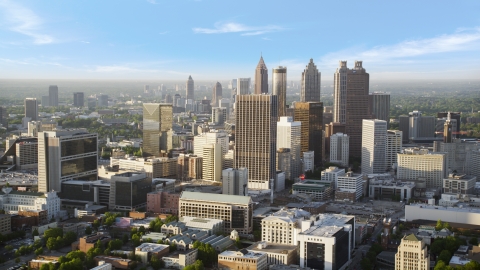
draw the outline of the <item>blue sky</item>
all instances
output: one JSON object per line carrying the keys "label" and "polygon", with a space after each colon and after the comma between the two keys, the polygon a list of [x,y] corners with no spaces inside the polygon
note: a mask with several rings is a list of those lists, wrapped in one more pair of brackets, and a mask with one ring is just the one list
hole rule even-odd
{"label": "blue sky", "polygon": [[362,60],[372,80],[394,79],[398,80],[421,79],[479,79],[480,69],[480,1],[259,1],[173,0],[169,1],[153,0],[96,0],[76,1],[0,0],[0,78],[31,79],[186,79],[190,73],[197,80],[221,80],[240,77],[252,77],[261,53],[269,69],[279,65],[287,66],[289,79],[297,80],[311,57],[322,73],[322,80],[332,80],[339,60],[347,60],[352,68],[354,60]]}

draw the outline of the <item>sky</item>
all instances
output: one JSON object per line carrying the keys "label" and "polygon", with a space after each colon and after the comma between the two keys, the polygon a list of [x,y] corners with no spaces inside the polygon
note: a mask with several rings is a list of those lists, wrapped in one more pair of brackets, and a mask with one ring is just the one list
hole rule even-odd
{"label": "sky", "polygon": [[0,0],[0,79],[101,79],[130,80],[157,79],[184,80],[190,75],[197,80],[224,80],[242,77],[254,77],[254,71],[261,54],[269,70],[280,65],[287,67],[289,80],[298,80],[311,57],[322,74],[322,80],[331,80],[340,60],[346,60],[351,68],[356,60],[361,60],[372,80],[453,79],[479,79],[480,69],[480,1],[322,1],[318,0],[292,1],[278,0],[274,1],[176,0],[84,0],[80,1],[48,0]]}

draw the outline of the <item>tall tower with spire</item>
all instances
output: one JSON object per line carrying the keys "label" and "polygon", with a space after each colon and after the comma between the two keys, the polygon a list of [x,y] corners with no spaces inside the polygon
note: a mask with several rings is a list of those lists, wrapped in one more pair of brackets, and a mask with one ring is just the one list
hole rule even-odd
{"label": "tall tower with spire", "polygon": [[321,74],[318,70],[312,59],[311,58],[309,63],[304,70],[302,74],[301,89],[301,93],[300,102],[320,102],[321,80]]}
{"label": "tall tower with spire", "polygon": [[187,100],[190,99],[194,100],[194,81],[190,75],[186,83],[186,96]]}
{"label": "tall tower with spire", "polygon": [[259,94],[268,93],[268,70],[265,64],[262,55],[261,57],[255,71],[255,89],[254,94]]}

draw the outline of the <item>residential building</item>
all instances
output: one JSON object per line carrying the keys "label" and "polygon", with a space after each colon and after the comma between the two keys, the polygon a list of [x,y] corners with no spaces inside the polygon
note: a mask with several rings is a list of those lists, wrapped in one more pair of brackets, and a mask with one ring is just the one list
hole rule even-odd
{"label": "residential building", "polygon": [[313,173],[314,167],[314,159],[315,155],[314,151],[306,151],[308,152],[303,152],[303,170],[304,172],[308,171],[312,171]]}
{"label": "residential building", "polygon": [[413,233],[409,235],[406,235],[402,238],[401,243],[395,256],[395,269],[411,269],[426,270],[430,269],[430,256],[426,245],[421,238],[416,237]]}
{"label": "residential building", "polygon": [[341,124],[345,124],[345,133],[350,136],[350,155],[356,157],[361,157],[362,130],[362,119],[370,119],[373,117],[369,113],[369,75],[363,67],[362,65],[362,61],[355,61],[355,65],[353,69],[347,68],[347,61],[340,61],[339,66],[334,75],[334,117],[333,122],[337,122]]}
{"label": "residential building", "polygon": [[397,154],[401,152],[402,148],[402,131],[396,130],[387,130],[386,143],[385,163],[386,167],[387,170],[392,168],[396,168],[397,166]]}
{"label": "residential building", "polygon": [[198,255],[198,250],[196,249],[191,249],[189,250],[178,250],[173,252],[166,255],[162,258],[165,264],[165,268],[172,269],[170,268],[177,269],[182,269],[189,265],[193,265],[197,259]]}
{"label": "residential building", "polygon": [[355,246],[355,217],[351,216],[334,214],[320,214],[307,229],[298,234],[298,240],[300,259],[299,267],[308,267],[315,269],[342,269],[351,258],[351,253]]}
{"label": "residential building", "polygon": [[280,117],[286,116],[286,103],[287,81],[287,68],[282,66],[273,69],[273,73],[272,84],[273,82],[272,91],[273,89],[272,94],[278,96],[278,117],[282,118]]}
{"label": "residential building", "polygon": [[147,195],[151,190],[151,180],[147,178],[146,174],[140,173],[127,172],[125,173],[117,174],[111,177],[110,182],[110,200],[109,207],[110,209],[133,210],[147,206]]}
{"label": "residential building", "polygon": [[73,106],[76,107],[84,107],[84,92],[74,92],[73,95]]}
{"label": "residential building", "polygon": [[237,90],[236,94],[239,95],[246,95],[250,94],[250,90],[251,80],[250,78],[238,78],[237,81]]}
{"label": "residential building", "polygon": [[218,107],[223,94],[222,93],[222,85],[218,82],[217,81],[215,85],[213,88],[212,99],[212,103],[211,103],[213,107]]}
{"label": "residential building", "polygon": [[54,107],[58,107],[59,103],[58,98],[58,86],[56,85],[50,85],[49,88],[49,106]]}
{"label": "residential building", "polygon": [[302,231],[302,221],[309,220],[311,215],[309,212],[299,209],[288,209],[282,208],[282,209],[274,213],[269,216],[264,218],[261,222],[262,236],[262,241],[274,244],[296,245],[298,240],[297,238],[298,234]]}
{"label": "residential building", "polygon": [[186,99],[189,100],[189,99],[193,100],[195,99],[194,94],[194,81],[190,75],[187,81],[186,82]]}
{"label": "residential building", "polygon": [[146,263],[151,262],[150,261],[153,255],[159,259],[160,259],[169,253],[169,245],[158,244],[152,243],[142,243],[141,245],[136,247],[135,250],[135,255],[140,257],[141,261],[146,264]]}
{"label": "residential building", "polygon": [[79,180],[98,180],[97,162],[98,156],[98,148],[97,141],[99,136],[95,133],[89,133],[84,129],[68,130],[47,131],[39,132],[38,137],[38,192],[56,191],[61,192],[61,182],[72,179]]}
{"label": "residential building", "polygon": [[286,148],[290,149],[290,172],[284,172],[288,175],[287,179],[296,179],[301,173],[301,158],[300,160],[301,152],[301,122],[294,122],[292,117],[280,117],[280,121],[277,124],[277,150],[282,148]]}
{"label": "residential building", "polygon": [[248,196],[248,168],[239,168],[237,169],[229,168],[222,171],[222,182],[223,194],[233,195]]}
{"label": "residential building", "polygon": [[245,269],[249,269],[264,270],[268,269],[267,257],[267,253],[257,252],[252,252],[244,249],[237,251],[224,251],[218,255],[218,268],[222,270],[229,269],[240,269],[240,267],[244,267]]}
{"label": "residential building", "polygon": [[301,152],[314,151],[315,153],[315,165],[320,165],[324,158],[324,144],[323,119],[323,103],[319,102],[296,102],[294,112],[294,122],[301,122]]}
{"label": "residential building", "polygon": [[159,156],[163,153],[167,153],[173,148],[172,143],[172,137],[173,133],[172,128],[173,109],[172,104],[148,103],[143,103],[143,156]]}
{"label": "residential building", "polygon": [[236,96],[235,111],[235,149],[234,168],[239,168],[244,167],[248,168],[249,177],[249,181],[248,185],[249,189],[269,189],[269,183],[270,179],[274,179],[276,171],[275,169],[276,165],[275,156],[277,148],[276,147],[277,132],[276,123],[277,125],[278,102],[277,95],[240,95]]}
{"label": "residential building", "polygon": [[254,94],[258,95],[260,94],[264,94],[268,93],[268,70],[265,64],[262,55],[261,57],[258,64],[257,65],[255,73],[255,81]]}
{"label": "residential building", "polygon": [[448,178],[443,179],[443,192],[445,193],[462,194],[473,194],[475,190],[475,186],[477,178],[476,176],[472,176],[463,174],[458,174],[452,173],[448,175]]}
{"label": "residential building", "polygon": [[178,215],[179,204],[180,194],[176,193],[173,193],[165,191],[154,191],[147,194],[147,206],[146,208],[147,212],[166,214]]}
{"label": "residential building", "polygon": [[346,134],[341,133],[337,133],[331,136],[330,137],[330,163],[338,164],[339,165],[344,167],[348,167],[349,163],[349,136]]}
{"label": "residential building", "polygon": [[179,217],[189,216],[194,217],[219,219],[224,220],[224,230],[227,234],[233,230],[237,231],[240,233],[247,234],[253,231],[252,215],[253,211],[253,202],[249,196],[242,196],[218,194],[183,191],[180,198]]}
{"label": "residential building", "polygon": [[397,174],[397,178],[403,180],[412,180],[425,179],[427,188],[439,188],[443,186],[443,180],[447,175],[448,161],[445,153],[431,153],[428,149],[416,148],[407,148],[401,153],[397,154],[398,165]]}
{"label": "residential building", "polygon": [[301,81],[301,85],[300,102],[320,102],[321,86],[321,74],[318,70],[312,59],[310,61],[307,65],[302,73]]}
{"label": "residential building", "polygon": [[364,118],[362,128],[362,147],[361,170],[363,174],[368,174],[381,173],[385,172],[386,168],[385,160],[386,152],[387,121],[375,119],[371,120]]}
{"label": "residential building", "polygon": [[219,182],[221,181],[222,171],[222,166],[223,160],[221,144],[215,143],[213,144],[207,144],[203,146],[203,151],[202,178],[203,180]]}
{"label": "residential building", "polygon": [[16,143],[15,162],[16,168],[17,170],[34,169],[38,168],[38,141],[21,141]]}
{"label": "residential building", "polygon": [[25,116],[25,117],[31,119],[28,121],[37,121],[38,119],[38,102],[36,98],[27,98],[24,100]]}
{"label": "residential building", "polygon": [[188,175],[189,179],[203,179],[202,173],[203,167],[203,159],[202,157],[194,156],[196,157],[191,157],[188,162],[189,164],[189,168]]}
{"label": "residential building", "polygon": [[376,119],[383,120],[387,122],[388,123],[390,119],[390,95],[386,93],[379,92],[376,92],[369,94],[369,104],[370,114]]}

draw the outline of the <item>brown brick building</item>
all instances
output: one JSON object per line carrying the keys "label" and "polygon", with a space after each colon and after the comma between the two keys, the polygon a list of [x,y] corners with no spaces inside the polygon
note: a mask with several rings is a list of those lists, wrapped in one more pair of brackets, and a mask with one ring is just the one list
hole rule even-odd
{"label": "brown brick building", "polygon": [[101,233],[96,233],[98,234],[84,236],[77,241],[73,243],[72,244],[72,250],[79,250],[83,252],[87,252],[90,248],[94,247],[97,241],[100,240],[100,241],[103,245],[108,244],[108,242],[112,239],[109,235]]}
{"label": "brown brick building", "polygon": [[179,204],[180,194],[176,193],[172,193],[161,191],[154,191],[156,192],[151,192],[147,194],[147,212],[158,213],[178,215]]}

